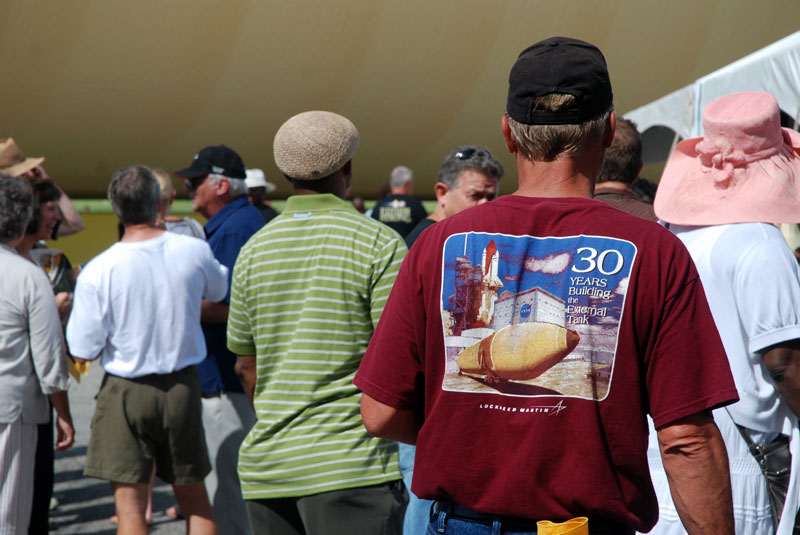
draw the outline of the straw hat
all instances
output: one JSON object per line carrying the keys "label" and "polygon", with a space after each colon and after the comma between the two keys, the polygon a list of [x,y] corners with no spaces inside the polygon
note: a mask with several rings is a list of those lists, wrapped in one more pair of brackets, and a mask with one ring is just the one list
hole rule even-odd
{"label": "straw hat", "polygon": [[26,158],[22,151],[16,143],[13,138],[0,139],[0,172],[9,175],[13,177],[17,177],[43,163],[45,159],[44,157],[30,158]]}
{"label": "straw hat", "polygon": [[711,225],[752,222],[775,223],[800,223],[800,133],[780,127],[780,109],[773,95],[759,92],[743,92],[724,96],[709,103],[703,111],[704,137],[685,140],[678,144],[665,167],[654,203],[655,215],[670,223],[685,225]]}
{"label": "straw hat", "polygon": [[342,168],[353,156],[359,144],[359,133],[351,121],[344,117],[335,113],[324,111],[307,111],[294,116],[285,122],[276,133],[273,146],[274,159],[277,166],[282,173],[292,179],[305,180],[315,180],[327,177]]}

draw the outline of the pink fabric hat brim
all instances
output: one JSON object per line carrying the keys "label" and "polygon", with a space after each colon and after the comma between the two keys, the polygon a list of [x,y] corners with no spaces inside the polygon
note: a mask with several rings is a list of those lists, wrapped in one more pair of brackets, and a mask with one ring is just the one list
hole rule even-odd
{"label": "pink fabric hat brim", "polygon": [[662,175],[654,202],[655,213],[661,219],[669,223],[693,226],[754,222],[771,223],[800,223],[800,133],[782,127],[784,146],[782,151],[772,156],[734,169],[732,179],[728,187],[720,187],[703,168],[695,146],[704,138],[692,138],[679,143],[670,157]]}

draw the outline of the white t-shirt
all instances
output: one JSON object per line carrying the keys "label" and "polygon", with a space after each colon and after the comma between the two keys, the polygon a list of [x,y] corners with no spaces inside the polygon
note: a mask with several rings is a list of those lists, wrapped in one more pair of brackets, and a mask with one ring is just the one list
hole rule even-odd
{"label": "white t-shirt", "polygon": [[[769,442],[782,433],[791,437],[793,456],[792,477],[785,510],[796,511],[798,506],[797,472],[800,468],[797,419],[781,396],[763,364],[759,351],[778,343],[800,338],[800,268],[779,230],[772,225],[755,223],[702,227],[686,227],[673,225],[669,227],[685,244],[695,262],[716,324],[728,356],[740,401],[724,409],[714,410],[714,416],[726,443],[731,473],[737,534],[766,535],[774,533],[765,481],[757,464],[731,419],[748,429],[755,442]],[[648,456],[660,507],[660,519],[652,534],[685,533],[674,508],[653,432]],[[783,515],[779,533],[789,533],[794,516],[794,512]]]}
{"label": "white t-shirt", "polygon": [[107,372],[122,377],[133,378],[151,374],[167,374],[198,363],[206,357],[206,347],[200,324],[200,310],[203,296],[214,302],[224,299],[227,292],[227,268],[217,262],[206,242],[185,236],[167,232],[155,238],[139,242],[118,242],[88,263],[78,278],[72,311],[67,327],[67,339],[71,355],[86,359],[94,359],[102,354],[101,364]]}
{"label": "white t-shirt", "polygon": [[800,338],[800,267],[778,229],[768,224],[748,223],[695,228],[673,226],[669,227],[685,244],[696,264],[718,329],[729,358],[740,401],[728,408],[736,422],[758,432],[791,434],[793,415],[788,405],[780,396],[757,352],[777,343]]}

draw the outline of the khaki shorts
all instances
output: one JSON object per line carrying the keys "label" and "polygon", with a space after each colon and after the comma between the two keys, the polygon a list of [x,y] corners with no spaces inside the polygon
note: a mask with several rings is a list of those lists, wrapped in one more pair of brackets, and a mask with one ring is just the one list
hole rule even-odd
{"label": "khaki shorts", "polygon": [[91,435],[87,455],[85,475],[122,483],[139,484],[148,482],[155,461],[157,477],[170,484],[185,485],[200,482],[211,471],[202,422],[201,391],[199,376],[194,365],[174,373],[162,375],[150,375],[134,379],[128,379],[106,374],[96,397],[96,407],[91,426]]}

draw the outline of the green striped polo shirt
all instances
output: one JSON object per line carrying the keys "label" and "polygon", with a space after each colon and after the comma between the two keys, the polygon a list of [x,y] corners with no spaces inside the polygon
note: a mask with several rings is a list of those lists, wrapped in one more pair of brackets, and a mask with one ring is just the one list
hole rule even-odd
{"label": "green striped polo shirt", "polygon": [[234,268],[227,333],[229,350],[239,355],[256,355],[256,381],[254,399],[257,421],[240,447],[238,471],[245,500],[303,496],[323,492],[378,484],[399,479],[396,443],[368,435],[360,417],[360,392],[352,382],[385,304],[407,248],[398,234],[383,224],[357,212],[350,203],[329,194],[291,196],[283,212],[250,238],[240,252]]}

